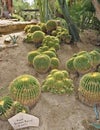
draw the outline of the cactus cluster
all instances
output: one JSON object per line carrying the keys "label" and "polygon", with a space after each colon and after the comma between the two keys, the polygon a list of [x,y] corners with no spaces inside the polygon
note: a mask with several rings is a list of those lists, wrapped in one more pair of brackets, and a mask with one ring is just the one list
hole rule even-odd
{"label": "cactus cluster", "polygon": [[48,35],[44,37],[43,42],[42,44],[48,46],[50,49],[52,47],[56,49],[57,51],[60,47],[60,43],[58,38],[54,36],[53,36]]}
{"label": "cactus cluster", "polygon": [[43,46],[34,51],[32,51],[28,53],[28,60],[31,65],[33,65],[34,69],[38,72],[41,73],[46,73],[48,70],[58,68],[60,63],[60,62],[56,54],[56,50],[54,48],[50,48],[47,46]]}
{"label": "cactus cluster", "polygon": [[60,41],[60,43],[68,43],[71,38],[71,36],[68,31],[68,30],[60,26],[58,26],[56,30],[52,31],[51,35],[52,33],[52,36],[56,36]]}
{"label": "cactus cluster", "polygon": [[30,33],[34,33],[36,31],[41,31],[41,27],[37,25],[31,25],[30,29],[29,30]]}
{"label": "cactus cluster", "polygon": [[98,72],[91,72],[93,73],[88,73],[83,76],[80,81],[79,86],[79,98],[80,100],[88,105],[92,105],[96,103],[100,103],[100,73]]}
{"label": "cactus cluster", "polygon": [[12,98],[11,98],[7,96],[6,96],[1,99],[0,100],[0,119],[2,120],[6,120],[12,116],[13,116],[14,113],[13,102]]}
{"label": "cactus cluster", "polygon": [[13,99],[14,100],[19,102],[23,105],[25,105],[29,107],[32,107],[38,100],[40,96],[41,92],[40,84],[39,84],[38,80],[34,77],[30,75],[22,75],[18,77],[14,80],[13,80],[9,86],[10,94]]}
{"label": "cactus cluster", "polygon": [[99,53],[95,50],[94,50],[90,52],[82,51],[74,55],[73,56],[73,57],[66,61],[66,67],[68,71],[74,73],[74,72],[78,72],[82,74],[89,72],[92,68],[96,68],[96,66],[100,64],[100,53]]}
{"label": "cactus cluster", "polygon": [[69,78],[68,72],[64,70],[61,70],[53,69],[44,81],[43,80],[42,87],[42,91],[45,92],[51,92],[57,94],[65,94],[65,93],[69,94],[73,92],[73,88],[74,86],[72,80],[70,79]]}

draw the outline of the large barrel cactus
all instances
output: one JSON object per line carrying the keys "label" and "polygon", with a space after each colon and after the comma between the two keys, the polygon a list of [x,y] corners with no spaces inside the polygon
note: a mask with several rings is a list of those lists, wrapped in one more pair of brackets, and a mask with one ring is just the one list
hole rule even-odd
{"label": "large barrel cactus", "polygon": [[100,103],[100,73],[98,72],[93,72],[91,73],[86,74],[81,78],[79,86],[79,98],[80,100],[88,105],[92,105],[96,103]]}
{"label": "large barrel cactus", "polygon": [[18,101],[23,105],[25,105],[31,107],[37,102],[40,96],[41,92],[40,84],[39,84],[38,80],[34,77],[30,75],[22,75],[16,78],[16,79],[12,81],[9,87],[11,97],[16,101]]}
{"label": "large barrel cactus", "polygon": [[40,31],[41,29],[42,28],[38,25],[31,25],[30,29],[29,30],[30,33],[34,33],[36,31]]}
{"label": "large barrel cactus", "polygon": [[0,119],[2,120],[6,120],[10,118],[10,117],[14,115],[13,101],[12,98],[11,98],[7,96],[6,96],[1,99],[0,100]]}
{"label": "large barrel cactus", "polygon": [[51,59],[49,58],[50,57],[44,54],[40,54],[42,55],[38,55],[34,58],[33,63],[34,68],[37,72],[41,73],[45,73],[49,70],[51,63]]}
{"label": "large barrel cactus", "polygon": [[91,69],[91,60],[88,56],[87,58],[87,55],[80,55],[76,57],[75,58],[73,62],[74,67],[78,72],[83,74],[90,71]]}
{"label": "large barrel cactus", "polygon": [[47,92],[51,92],[57,94],[67,94],[65,93],[69,94],[73,92],[73,83],[71,79],[69,79],[69,76],[67,71],[63,70],[62,71],[60,70],[54,69],[54,71],[53,69],[44,81],[43,80],[42,87],[42,91]]}

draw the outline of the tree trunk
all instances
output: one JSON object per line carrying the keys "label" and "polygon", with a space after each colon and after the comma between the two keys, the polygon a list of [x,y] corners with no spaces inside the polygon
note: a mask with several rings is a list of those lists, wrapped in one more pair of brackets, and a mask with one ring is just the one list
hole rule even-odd
{"label": "tree trunk", "polygon": [[71,43],[78,42],[80,40],[79,33],[77,28],[70,17],[69,10],[68,12],[68,7],[66,3],[66,0],[58,0],[58,2],[61,8],[64,18],[66,21],[68,25],[69,31],[69,32],[71,35],[72,36]]}
{"label": "tree trunk", "polygon": [[96,11],[96,16],[99,21],[100,21],[100,2],[99,4],[98,0],[92,0],[93,5]]}

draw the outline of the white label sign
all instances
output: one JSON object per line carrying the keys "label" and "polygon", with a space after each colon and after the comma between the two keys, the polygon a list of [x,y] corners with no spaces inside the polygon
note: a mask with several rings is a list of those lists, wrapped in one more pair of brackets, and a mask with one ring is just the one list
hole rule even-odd
{"label": "white label sign", "polygon": [[11,118],[9,119],[8,120],[8,121],[15,130],[28,127],[32,126],[36,126],[37,128],[39,125],[39,119],[37,117],[27,114],[21,112]]}

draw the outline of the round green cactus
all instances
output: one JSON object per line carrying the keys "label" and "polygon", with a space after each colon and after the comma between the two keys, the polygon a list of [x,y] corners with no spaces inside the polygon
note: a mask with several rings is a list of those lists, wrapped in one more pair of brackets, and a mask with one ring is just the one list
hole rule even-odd
{"label": "round green cactus", "polygon": [[29,32],[32,33],[36,31],[41,31],[41,27],[38,25],[32,25],[30,28]]}
{"label": "round green cactus", "polygon": [[30,43],[31,43],[33,38],[32,35],[34,34],[30,33],[27,33],[26,37],[24,39],[25,42]]}
{"label": "round green cactus", "polygon": [[0,119],[2,120],[6,120],[10,118],[10,117],[14,115],[13,102],[12,98],[11,98],[7,96],[3,97],[0,101]]}
{"label": "round green cactus", "polygon": [[51,64],[51,60],[50,60],[49,56],[45,55],[46,54],[43,54],[36,56],[33,61],[33,65],[36,71],[40,73],[46,73],[49,69]]}
{"label": "round green cactus", "polygon": [[29,33],[29,31],[32,25],[26,25],[24,29],[25,33]]}
{"label": "round green cactus", "polygon": [[51,36],[47,35],[49,36],[45,36],[45,38],[43,40],[43,45],[45,45],[49,47],[50,49],[52,47],[56,49],[57,51],[60,47],[59,43],[59,39],[57,37]]}
{"label": "round green cactus", "polygon": [[40,54],[40,52],[36,51],[32,51],[28,53],[28,61],[32,66],[33,62],[34,57]]}
{"label": "round green cactus", "polygon": [[100,64],[100,53],[95,50],[94,50],[89,53],[91,57],[92,61],[92,66],[94,67]]}
{"label": "round green cactus", "polygon": [[49,20],[48,22],[47,20],[46,27],[46,28],[48,32],[53,32],[51,31],[56,30],[57,26],[57,24],[55,20]]}
{"label": "round green cactus", "polygon": [[68,72],[64,70],[60,71],[61,70],[54,69],[54,71],[53,69],[47,77],[42,84],[42,91],[47,92],[51,92],[57,94],[63,94],[68,93],[69,94],[73,92],[73,86],[74,88],[72,80],[68,78]]}
{"label": "round green cactus", "polygon": [[91,59],[88,59],[90,58],[85,55],[80,55],[76,57],[75,58],[73,62],[74,67],[78,72],[83,74],[90,71],[91,69]]}
{"label": "round green cactus", "polygon": [[29,109],[29,108],[23,105],[19,102],[15,101],[14,103],[15,113],[16,114],[20,112],[27,113],[28,113]]}
{"label": "round green cactus", "polygon": [[55,57],[51,58],[51,69],[57,69],[59,67],[60,63],[59,59]]}
{"label": "round green cactus", "polygon": [[12,81],[9,87],[11,97],[16,101],[20,102],[23,106],[24,105],[31,107],[37,102],[40,96],[41,92],[40,84],[39,84],[38,80],[34,77],[30,75],[22,75],[16,78],[16,79]]}
{"label": "round green cactus", "polygon": [[41,23],[40,28],[41,26],[41,30],[45,33],[47,33],[46,24],[45,23]]}
{"label": "round green cactus", "polygon": [[100,73],[98,72],[92,72],[94,73],[89,73],[84,75],[81,79],[79,85],[79,99],[83,101],[85,103],[89,105],[92,105],[96,103],[100,103]]}
{"label": "round green cactus", "polygon": [[56,57],[56,54],[52,51],[48,51],[50,50],[43,52],[43,54],[45,54],[49,56],[50,58],[55,57]]}
{"label": "round green cactus", "polygon": [[76,71],[76,70],[73,63],[75,58],[76,57],[73,57],[67,60],[65,66],[66,64],[66,68],[68,72],[75,73]]}
{"label": "round green cactus", "polygon": [[45,35],[42,31],[35,31],[32,36],[32,40],[35,44],[36,47],[38,47],[42,44],[43,38],[44,40]]}
{"label": "round green cactus", "polygon": [[43,47],[39,47],[38,50],[40,52],[44,52],[49,50],[49,47],[47,46],[41,46]]}

